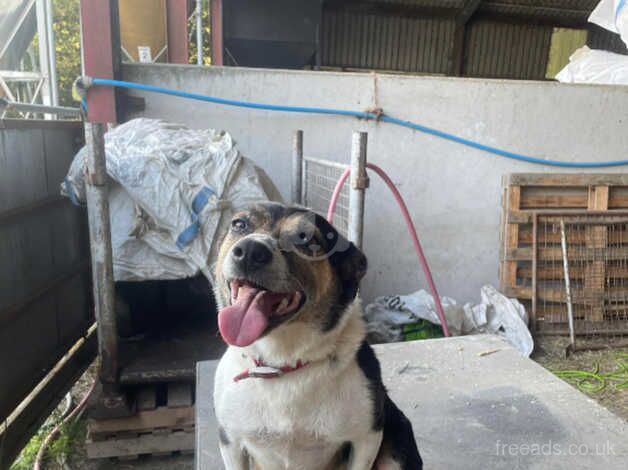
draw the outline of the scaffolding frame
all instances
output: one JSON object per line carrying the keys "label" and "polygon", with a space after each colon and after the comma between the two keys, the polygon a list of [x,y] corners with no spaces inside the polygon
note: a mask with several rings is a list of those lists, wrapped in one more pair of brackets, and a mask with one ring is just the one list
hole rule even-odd
{"label": "scaffolding frame", "polygon": [[[7,100],[16,104],[34,105],[39,104],[49,107],[55,107],[59,105],[55,52],[55,38],[53,24],[53,0],[29,0],[9,32],[7,41],[0,50],[0,60],[6,57],[11,48],[20,37],[20,33],[26,22],[32,20],[32,15],[36,15],[37,32],[39,43],[38,51],[39,59],[39,71],[5,70],[0,70],[0,89],[5,96]],[[11,89],[10,84],[22,84],[29,88],[29,98],[27,103],[19,103],[15,93]],[[21,117],[27,119],[33,114],[41,112],[33,108],[26,110],[15,106],[10,109],[15,109]],[[10,108],[5,106],[0,112],[0,118],[4,118]],[[45,113],[45,118],[51,118],[51,113]]]}

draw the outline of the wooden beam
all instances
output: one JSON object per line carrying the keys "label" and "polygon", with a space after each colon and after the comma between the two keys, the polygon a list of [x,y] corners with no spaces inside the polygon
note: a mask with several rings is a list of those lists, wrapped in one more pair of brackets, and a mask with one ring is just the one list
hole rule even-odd
{"label": "wooden beam", "polygon": [[86,449],[88,457],[92,459],[101,458],[137,456],[147,454],[163,455],[165,453],[176,452],[180,452],[194,449],[194,431],[177,431],[173,432],[155,432],[147,434],[139,434],[135,437],[110,439],[101,441],[86,440]]}
{"label": "wooden beam", "polygon": [[[542,266],[538,267],[536,272],[537,280],[547,280],[562,281],[564,277],[563,267],[557,264],[556,265]],[[624,266],[607,266],[606,271],[607,277],[610,278],[625,279],[628,285],[628,267]],[[525,279],[532,279],[533,272],[531,266],[518,266],[517,274],[518,278]],[[570,267],[570,278],[577,280],[582,280],[585,276],[585,268],[580,266]]]}
{"label": "wooden beam", "polygon": [[552,174],[544,173],[515,173],[508,175],[505,185],[533,186],[579,186],[583,187],[604,185],[609,186],[628,186],[628,173],[600,174],[562,174],[556,173]]}
{"label": "wooden beam", "polygon": [[174,428],[181,429],[194,427],[194,407],[192,406],[174,408],[164,407],[159,407],[153,410],[141,411],[130,417],[126,417],[113,419],[89,420],[89,430],[91,435],[100,434],[114,434],[120,432],[149,432],[158,428]]}
{"label": "wooden beam", "polygon": [[[586,320],[591,321],[590,317],[591,309],[599,301],[597,293],[584,290],[578,290],[572,294],[572,302],[586,307]],[[564,287],[538,287],[537,292],[538,300],[548,302],[562,303],[566,302],[566,296]],[[533,294],[531,286],[518,286],[505,289],[504,294],[509,297],[515,297],[519,299],[532,299]],[[611,301],[615,298],[626,298],[628,293],[627,289],[623,287],[614,287],[612,288],[607,288],[601,297],[602,301],[607,300]],[[585,332],[576,332],[579,334]],[[563,305],[564,309],[567,306]]]}
{"label": "wooden beam", "polygon": [[[592,245],[591,247],[568,247],[568,254],[569,261],[594,261],[600,257],[601,249]],[[504,255],[507,262],[524,261],[532,261],[532,247],[509,248]],[[538,248],[538,261],[550,261],[561,262],[562,256],[560,246],[546,248],[542,247]],[[619,247],[607,251],[606,256],[606,260],[625,260],[628,256],[628,247]]]}
{"label": "wooden beam", "polygon": [[[599,296],[599,300],[592,307],[586,318],[591,321],[603,321],[606,268],[606,260],[602,259],[598,256],[590,263],[586,265],[584,285],[591,295]],[[586,247],[601,252],[607,249],[608,243],[608,231],[606,226],[593,226],[585,228],[586,240]],[[609,202],[609,186],[594,186],[589,188],[589,196],[588,209],[595,210],[607,210]]]}
{"label": "wooden beam", "polygon": [[[506,250],[506,258],[504,277],[504,285],[513,287],[516,286],[517,262],[516,258],[508,257],[512,250],[518,250],[519,236],[519,225],[511,223],[508,219],[508,224],[506,230],[505,248]],[[520,206],[520,202],[521,190],[520,186],[509,186],[507,193],[507,205],[509,212],[519,210]],[[531,251],[529,260],[531,260]]]}

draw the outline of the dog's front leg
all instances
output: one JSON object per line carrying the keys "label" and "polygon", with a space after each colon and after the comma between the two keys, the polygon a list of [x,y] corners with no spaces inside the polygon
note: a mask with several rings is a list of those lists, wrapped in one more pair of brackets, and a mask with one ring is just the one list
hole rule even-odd
{"label": "dog's front leg", "polygon": [[379,451],[381,444],[383,435],[382,431],[368,433],[366,437],[352,443],[352,447],[353,447],[349,464],[348,470],[371,470]]}
{"label": "dog's front leg", "polygon": [[220,442],[219,448],[225,468],[225,470],[249,470],[249,456],[245,449],[237,442],[232,441],[228,443]]}

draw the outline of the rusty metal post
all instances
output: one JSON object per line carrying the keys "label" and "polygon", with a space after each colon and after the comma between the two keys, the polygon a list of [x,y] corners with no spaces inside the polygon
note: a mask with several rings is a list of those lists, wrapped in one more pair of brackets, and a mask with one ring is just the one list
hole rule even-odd
{"label": "rusty metal post", "polygon": [[93,287],[96,319],[98,323],[98,346],[101,359],[100,377],[103,384],[116,385],[118,378],[118,350],[116,318],[114,307],[115,302],[112,257],[112,251],[107,179],[104,143],[105,124],[99,123],[85,123],[85,132],[87,151],[87,168],[86,189],[92,268]]}
{"label": "rusty metal post", "polygon": [[352,137],[350,186],[349,201],[348,232],[348,237],[358,248],[362,248],[363,240],[364,205],[365,197],[365,190],[369,184],[369,180],[366,172],[367,154],[367,132],[354,132]]}
{"label": "rusty metal post", "polygon": [[292,202],[296,204],[302,204],[302,181],[303,173],[302,175],[303,167],[303,130],[298,130],[294,132],[293,141],[292,166],[293,175],[292,180]]}
{"label": "rusty metal post", "polygon": [[212,65],[223,65],[223,20],[223,0],[210,0],[211,41]]}

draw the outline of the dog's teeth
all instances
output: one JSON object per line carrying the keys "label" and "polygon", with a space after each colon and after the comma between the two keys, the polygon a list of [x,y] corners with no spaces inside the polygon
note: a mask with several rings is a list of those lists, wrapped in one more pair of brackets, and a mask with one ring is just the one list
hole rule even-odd
{"label": "dog's teeth", "polygon": [[285,310],[289,303],[288,299],[285,296],[281,301],[279,305],[276,310],[276,311],[280,313],[281,312],[284,310]]}

